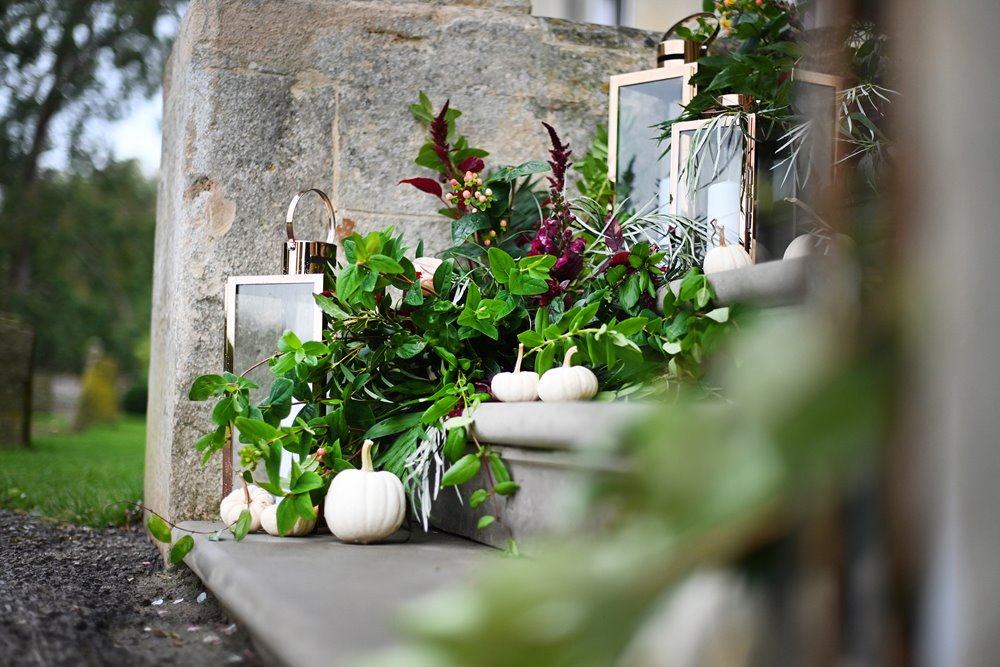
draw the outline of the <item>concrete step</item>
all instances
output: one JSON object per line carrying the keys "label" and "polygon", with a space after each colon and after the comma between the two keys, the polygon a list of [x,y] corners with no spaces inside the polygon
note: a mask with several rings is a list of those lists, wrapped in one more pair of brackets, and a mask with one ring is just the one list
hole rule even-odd
{"label": "concrete step", "polygon": [[[411,532],[400,530],[385,543],[372,545],[348,545],[328,534],[297,538],[277,538],[262,533],[250,535],[239,544],[227,531],[219,542],[210,541],[207,534],[195,534],[196,547],[184,561],[251,635],[263,655],[284,667],[335,667],[367,653],[392,647],[396,642],[394,618],[401,605],[464,580],[473,569],[499,556],[499,552],[468,540],[435,531],[426,534],[416,528]],[[181,528],[194,531],[215,531],[222,527],[221,523],[193,521],[181,523]]]}

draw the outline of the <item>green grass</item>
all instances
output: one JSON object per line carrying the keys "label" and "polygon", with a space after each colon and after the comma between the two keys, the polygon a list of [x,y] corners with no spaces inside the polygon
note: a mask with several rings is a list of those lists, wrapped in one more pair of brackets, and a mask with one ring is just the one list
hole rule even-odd
{"label": "green grass", "polygon": [[142,498],[145,436],[145,422],[143,418],[128,417],[113,425],[95,426],[81,433],[74,433],[54,419],[44,417],[34,423],[34,435],[31,448],[0,448],[0,508],[28,510],[60,522],[94,526],[118,525],[125,522],[127,513],[135,511],[125,504],[111,504],[117,501],[137,501]]}

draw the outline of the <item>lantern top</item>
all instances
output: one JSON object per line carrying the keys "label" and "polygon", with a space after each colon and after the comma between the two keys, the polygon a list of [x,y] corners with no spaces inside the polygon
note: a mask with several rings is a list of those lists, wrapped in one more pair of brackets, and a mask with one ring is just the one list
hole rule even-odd
{"label": "lantern top", "polygon": [[[657,67],[664,67],[667,62],[674,61],[680,61],[686,63],[694,62],[707,53],[707,48],[714,40],[718,34],[720,26],[717,18],[713,12],[699,12],[685,17],[678,21],[665,32],[658,46]],[[716,22],[715,29],[703,42],[675,37],[671,39],[672,35],[681,27],[691,20],[710,19]]]}

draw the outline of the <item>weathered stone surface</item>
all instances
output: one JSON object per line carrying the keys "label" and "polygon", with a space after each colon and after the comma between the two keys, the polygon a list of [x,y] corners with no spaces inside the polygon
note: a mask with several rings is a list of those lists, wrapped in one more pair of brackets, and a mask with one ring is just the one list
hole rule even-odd
{"label": "weathered stone surface", "polygon": [[30,441],[30,429],[32,382],[32,363],[34,340],[34,332],[32,328],[12,317],[0,314],[0,447],[28,445]]}
{"label": "weathered stone surface", "polygon": [[[332,195],[339,217],[353,219],[361,233],[393,224],[404,232],[412,248],[422,236],[430,254],[447,245],[448,223],[436,215],[434,199],[397,182],[426,172],[412,163],[424,134],[407,110],[423,89],[438,106],[448,99],[465,112],[460,127],[475,145],[491,150],[490,167],[547,157],[547,136],[540,122],[551,122],[581,155],[597,124],[607,120],[607,78],[613,73],[652,67],[649,34],[533,18],[528,0],[401,1],[373,0],[194,0],[188,10],[165,77],[164,142],[158,210],[146,472],[146,503],[173,519],[214,516],[222,482],[218,458],[203,468],[191,444],[210,427],[208,405],[187,401],[187,390],[196,376],[222,367],[224,281],[228,276],[278,273],[285,207],[298,189],[317,186]],[[323,237],[321,207],[312,199],[303,201],[295,219],[299,238]]]}

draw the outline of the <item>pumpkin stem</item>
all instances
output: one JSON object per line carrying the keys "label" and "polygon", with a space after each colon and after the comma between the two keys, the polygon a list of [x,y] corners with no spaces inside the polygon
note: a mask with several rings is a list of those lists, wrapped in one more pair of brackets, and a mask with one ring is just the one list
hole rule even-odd
{"label": "pumpkin stem", "polygon": [[521,342],[518,347],[518,354],[515,366],[513,372],[515,374],[520,372],[520,370],[523,358],[524,346]]}
{"label": "pumpkin stem", "polygon": [[726,247],[725,232],[725,226],[718,226],[720,240],[719,247]]}
{"label": "pumpkin stem", "polygon": [[243,486],[244,493],[246,505],[250,506],[251,500],[249,490],[246,480],[241,477],[240,480]]}
{"label": "pumpkin stem", "polygon": [[371,450],[374,443],[372,440],[368,439],[364,441],[362,449],[362,470],[366,472],[374,472],[374,469],[371,456]]}
{"label": "pumpkin stem", "polygon": [[578,350],[577,346],[571,346],[567,351],[565,355],[563,364],[563,368],[569,368],[571,365],[571,361],[572,357]]}

